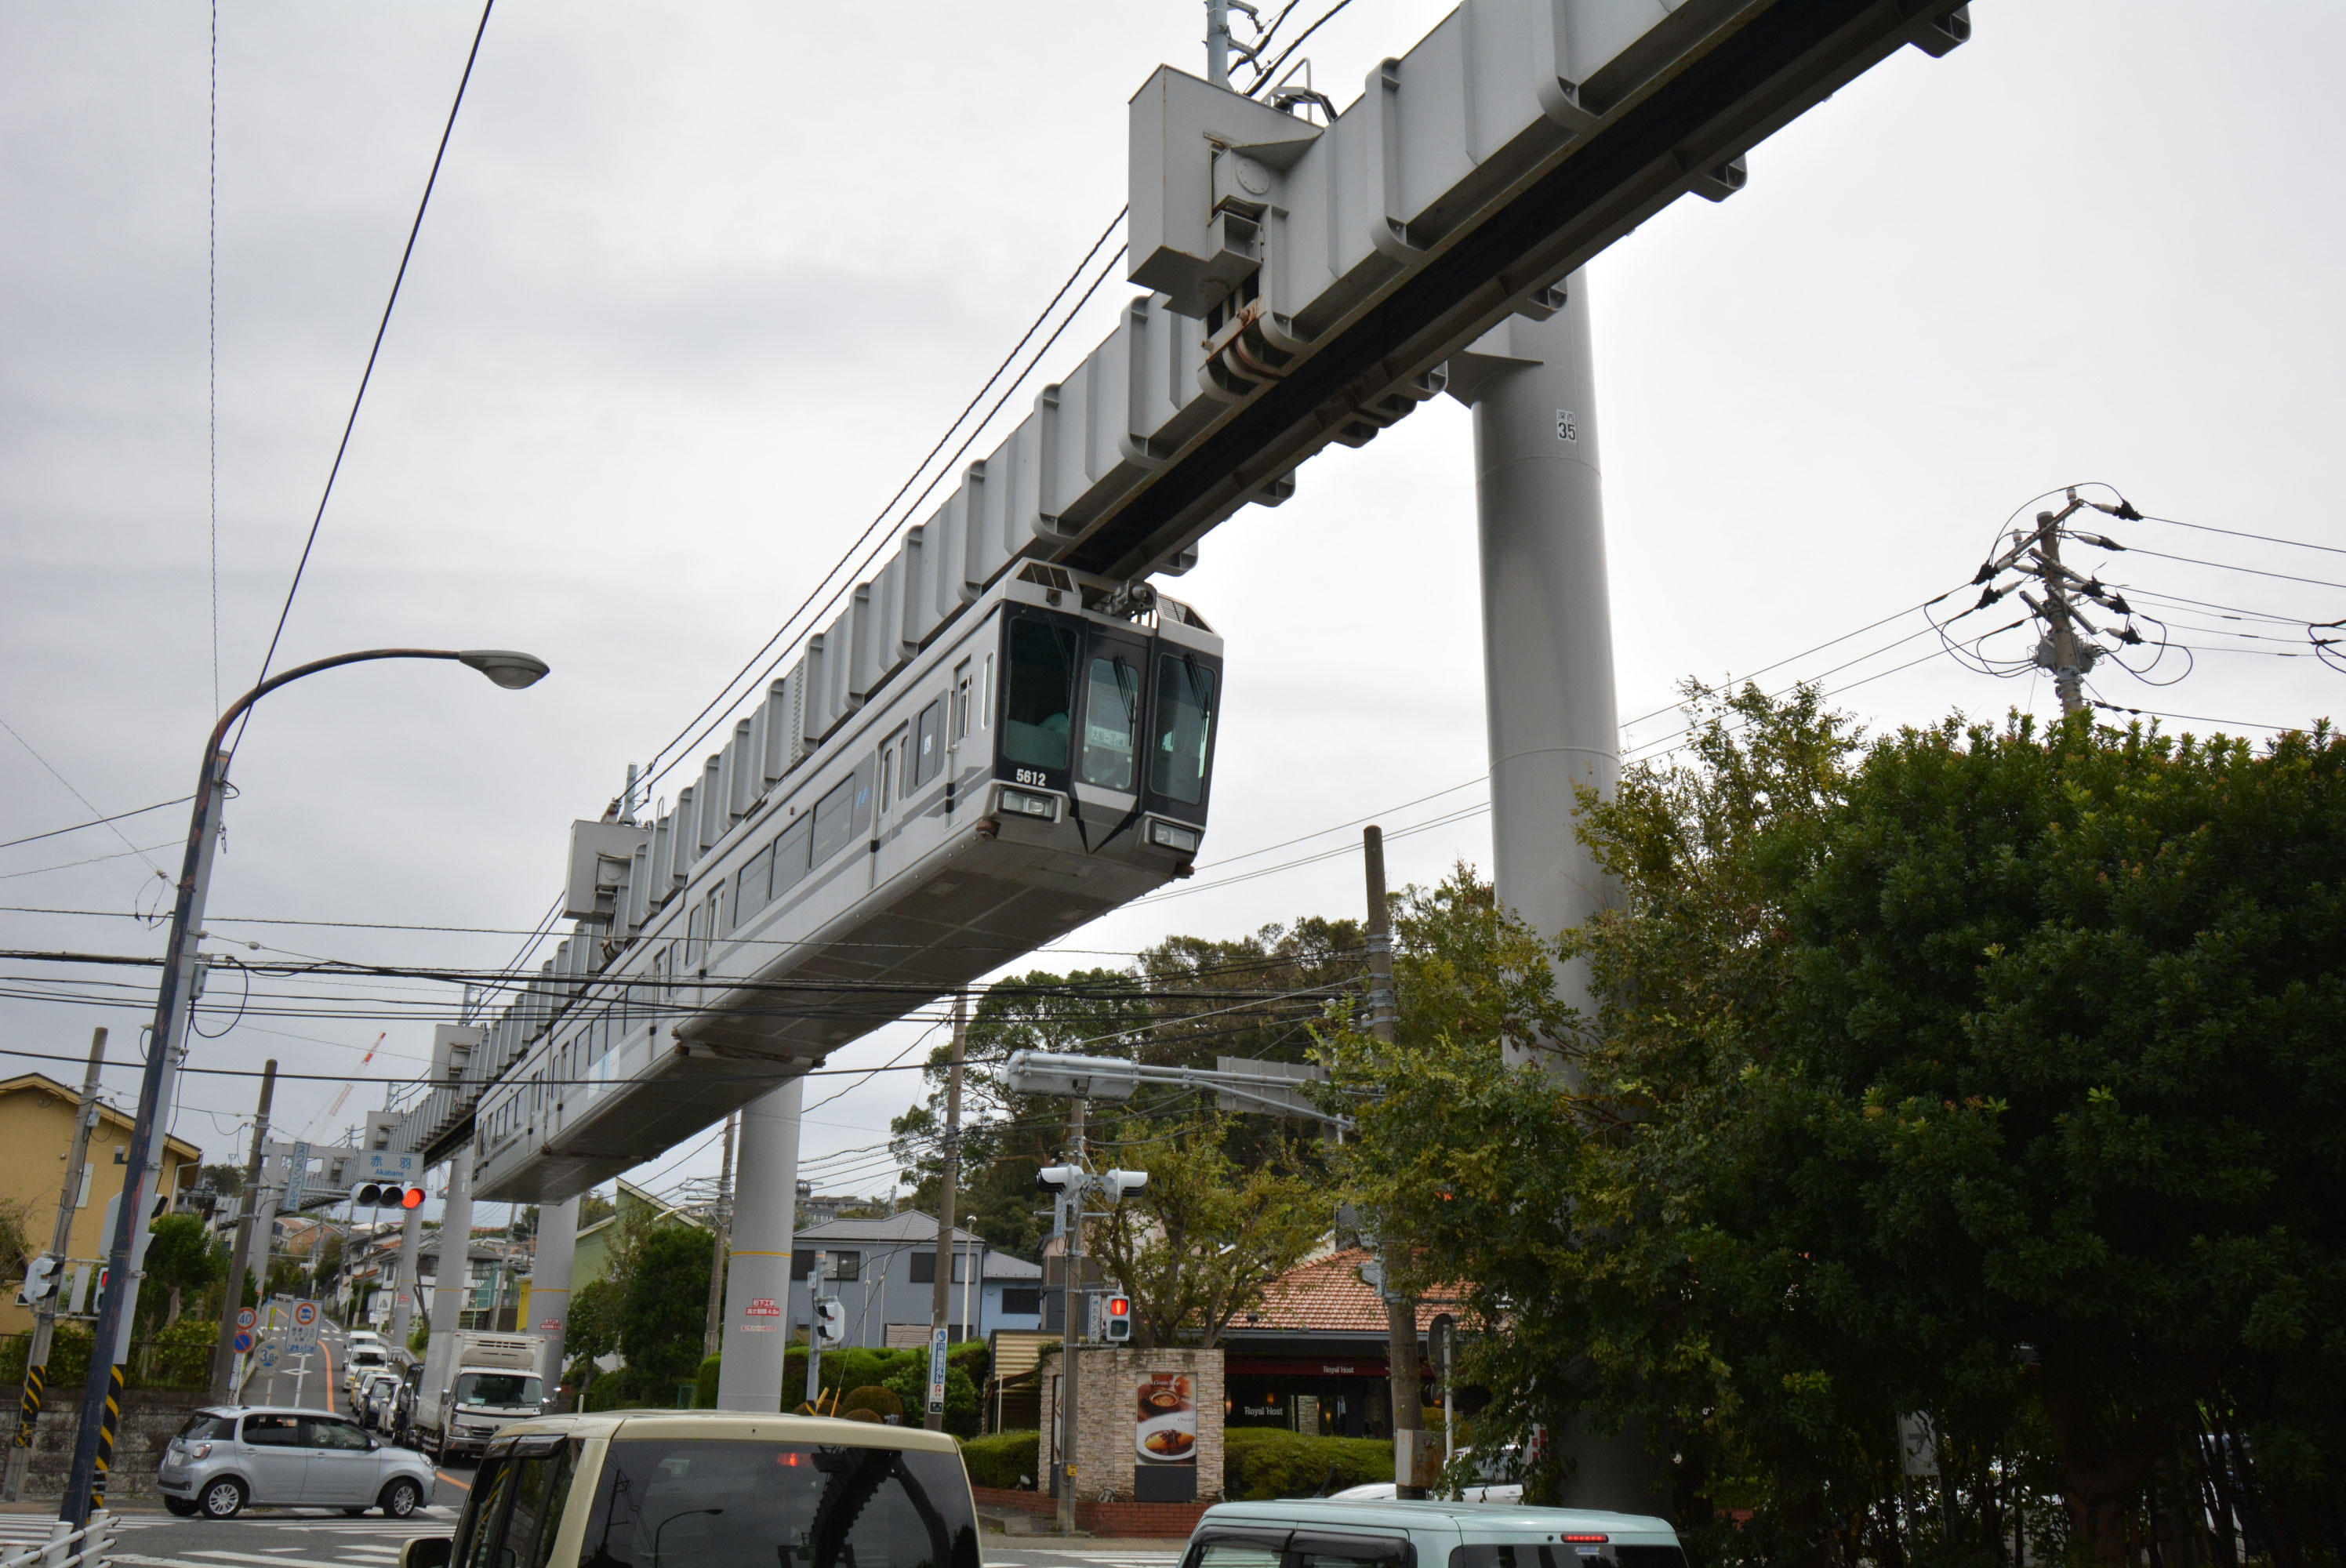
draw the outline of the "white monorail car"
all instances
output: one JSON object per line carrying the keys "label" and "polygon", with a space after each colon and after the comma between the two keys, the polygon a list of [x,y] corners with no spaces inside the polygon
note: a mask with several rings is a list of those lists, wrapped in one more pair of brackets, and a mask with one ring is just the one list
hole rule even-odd
{"label": "white monorail car", "polygon": [[[1002,576],[794,767],[760,762],[808,694],[783,680],[671,815],[648,828],[614,820],[574,829],[570,906],[581,930],[495,1028],[474,1071],[496,1077],[477,1102],[474,1192],[495,1200],[558,1201],[659,1154],[822,1059],[826,1053],[1189,871],[1207,822],[1222,642],[1190,609],[1144,586],[1107,583],[1037,563]],[[758,794],[740,782],[755,771],[782,774]]]}

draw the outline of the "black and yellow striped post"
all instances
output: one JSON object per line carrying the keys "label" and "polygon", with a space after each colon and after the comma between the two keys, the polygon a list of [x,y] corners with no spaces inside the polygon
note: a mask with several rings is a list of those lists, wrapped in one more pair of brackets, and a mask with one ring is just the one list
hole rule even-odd
{"label": "black and yellow striped post", "polygon": [[24,1381],[19,1427],[15,1435],[15,1447],[29,1448],[32,1444],[36,1426],[42,1406],[42,1398],[46,1379],[46,1366],[35,1366],[27,1369]]}
{"label": "black and yellow striped post", "polygon": [[99,1431],[89,1495],[89,1509],[93,1512],[105,1507],[105,1490],[117,1440],[126,1381],[124,1364],[117,1362],[112,1366]]}

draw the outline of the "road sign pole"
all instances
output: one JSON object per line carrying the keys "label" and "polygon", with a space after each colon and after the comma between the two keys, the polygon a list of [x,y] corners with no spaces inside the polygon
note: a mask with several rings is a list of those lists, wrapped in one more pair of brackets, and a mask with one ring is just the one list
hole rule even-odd
{"label": "road sign pole", "polygon": [[230,1324],[250,1328],[242,1301],[252,1232],[258,1216],[266,1140],[278,1062],[271,1058],[265,1063],[249,1159],[240,1199],[240,1212],[230,1258],[229,1280],[223,1306],[223,1328],[214,1352],[209,1389],[213,1399],[223,1400],[232,1398],[235,1369],[229,1347],[233,1335]]}

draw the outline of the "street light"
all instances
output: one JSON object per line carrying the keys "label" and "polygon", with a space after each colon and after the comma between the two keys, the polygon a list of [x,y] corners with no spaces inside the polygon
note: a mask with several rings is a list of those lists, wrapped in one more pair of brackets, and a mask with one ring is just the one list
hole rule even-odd
{"label": "street light", "polygon": [[220,714],[205,748],[168,941],[128,1162],[138,1200],[122,1202],[108,1254],[108,1281],[95,1333],[79,1431],[60,1516],[78,1530],[99,1503],[106,1474],[111,1466],[123,1386],[123,1359],[139,1286],[133,1264],[143,1251],[144,1218],[159,1168],[154,1155],[160,1113],[170,1084],[172,1062],[180,1045],[181,998],[192,994],[197,956],[196,949],[219,827],[219,810],[229,759],[221,750],[228,730],[258,699],[291,682],[339,666],[385,659],[431,659],[461,662],[506,689],[525,689],[549,673],[549,667],[532,655],[512,651],[385,648],[348,653],[301,665],[262,681]]}

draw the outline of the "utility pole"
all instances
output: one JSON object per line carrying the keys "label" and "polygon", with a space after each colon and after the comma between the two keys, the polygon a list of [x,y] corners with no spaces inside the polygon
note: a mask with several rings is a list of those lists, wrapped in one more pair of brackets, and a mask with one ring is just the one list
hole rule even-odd
{"label": "utility pole", "polygon": [[70,1250],[73,1222],[77,1210],[89,1140],[97,1115],[97,1105],[108,1030],[101,1026],[94,1030],[85,1080],[77,1103],[75,1125],[49,1255],[55,1262],[50,1289],[35,1302],[35,1328],[28,1353],[18,1431],[7,1461],[4,1497],[9,1503],[20,1501],[36,1425],[42,1405],[48,1354],[53,1336],[58,1288],[55,1282]]}
{"label": "utility pole", "polygon": [[1216,87],[1229,88],[1229,60],[1233,53],[1251,64],[1259,52],[1260,37],[1257,48],[1236,44],[1230,31],[1229,15],[1232,10],[1242,11],[1260,25],[1260,12],[1247,0],[1206,0],[1208,80]]}
{"label": "utility pole", "polygon": [[729,1239],[733,1151],[738,1113],[729,1115],[723,1127],[719,1175],[712,1205],[712,1227],[714,1234],[711,1277],[705,1318],[704,1357],[719,1354],[722,1338],[724,1287]]}
{"label": "utility pole", "polygon": [[929,1408],[923,1423],[929,1431],[943,1430],[952,1265],[955,1218],[960,1109],[966,1035],[966,992],[957,991],[954,996],[946,1111],[938,1207],[933,1312]]}
{"label": "utility pole", "polygon": [[[1380,1232],[1379,1244],[1383,1256],[1380,1288],[1388,1318],[1391,1420],[1395,1444],[1397,1499],[1423,1499],[1426,1488],[1415,1481],[1417,1452],[1423,1435],[1415,1296],[1399,1293],[1392,1288],[1392,1238]],[[1362,830],[1367,902],[1367,943],[1370,970],[1369,1020],[1371,1033],[1382,1044],[1391,1045],[1396,1039],[1397,1001],[1393,974],[1391,928],[1381,827],[1372,825]]]}
{"label": "utility pole", "polygon": [[[253,1112],[253,1152],[244,1159],[244,1190],[237,1203],[237,1242],[228,1255],[228,1297],[220,1305],[220,1344],[211,1347],[211,1398],[234,1399],[237,1353],[229,1341],[237,1339],[237,1312],[244,1308],[244,1265],[253,1250],[253,1221],[260,1217],[260,1166],[270,1140],[270,1102],[277,1098],[277,1058],[260,1064],[260,1105]],[[263,1292],[268,1287],[268,1270],[263,1270]]]}
{"label": "utility pole", "polygon": [[[1063,1304],[1064,1311],[1059,1440],[1058,1523],[1061,1534],[1071,1535],[1076,1529],[1076,1493],[1077,1471],[1077,1349],[1081,1339],[1079,1312],[1085,1186],[1079,1179],[1071,1184],[1065,1198],[1069,1206],[1064,1255]],[[1067,1162],[1080,1170],[1084,1165],[1086,1101],[1079,1097],[1069,1102]]]}

